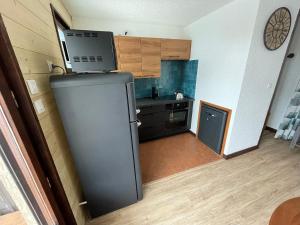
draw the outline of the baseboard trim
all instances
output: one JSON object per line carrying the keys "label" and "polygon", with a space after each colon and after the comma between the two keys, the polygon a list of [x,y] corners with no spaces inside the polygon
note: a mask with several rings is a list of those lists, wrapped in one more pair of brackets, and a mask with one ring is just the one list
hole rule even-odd
{"label": "baseboard trim", "polygon": [[255,150],[259,148],[259,146],[257,145],[252,147],[236,152],[232,154],[226,155],[224,153],[223,158],[227,160],[230,159],[231,159],[238,156],[248,153]]}
{"label": "baseboard trim", "polygon": [[266,125],[265,130],[267,130],[271,132],[276,133],[278,131],[275,129],[267,126]]}
{"label": "baseboard trim", "polygon": [[191,130],[187,131],[194,136],[197,137],[197,135],[193,132]]}

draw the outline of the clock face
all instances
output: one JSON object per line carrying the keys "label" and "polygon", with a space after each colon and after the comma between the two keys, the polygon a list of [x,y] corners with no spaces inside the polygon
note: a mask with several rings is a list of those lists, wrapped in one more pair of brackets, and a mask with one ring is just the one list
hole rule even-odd
{"label": "clock face", "polygon": [[264,42],[266,47],[270,50],[275,50],[281,47],[287,38],[291,27],[291,14],[289,10],[287,8],[283,7],[278,9],[271,15],[265,28],[264,37]]}

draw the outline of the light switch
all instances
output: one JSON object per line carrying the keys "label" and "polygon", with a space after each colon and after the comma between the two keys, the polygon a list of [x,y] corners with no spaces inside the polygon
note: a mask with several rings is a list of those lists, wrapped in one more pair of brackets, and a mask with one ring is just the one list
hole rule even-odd
{"label": "light switch", "polygon": [[43,99],[39,99],[35,101],[34,102],[34,106],[37,113],[40,114],[44,112],[45,112],[45,108],[43,103],[42,100]]}
{"label": "light switch", "polygon": [[29,89],[31,93],[31,94],[35,94],[39,93],[39,89],[38,88],[35,80],[28,80],[26,81]]}

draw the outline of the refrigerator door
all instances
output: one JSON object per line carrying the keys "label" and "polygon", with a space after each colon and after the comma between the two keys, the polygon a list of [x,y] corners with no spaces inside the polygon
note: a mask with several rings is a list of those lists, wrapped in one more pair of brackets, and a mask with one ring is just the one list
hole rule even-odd
{"label": "refrigerator door", "polygon": [[133,150],[132,135],[135,131],[132,132],[132,128],[129,119],[128,103],[126,82],[119,82],[122,78],[116,77],[117,83],[114,83],[114,76],[109,77],[104,76],[105,83],[100,82],[101,76],[96,77],[92,75],[89,81],[89,74],[82,78],[65,76],[63,82],[59,82],[59,78],[55,78],[51,84],[63,123],[71,150],[80,179],[89,210],[93,218],[131,204],[137,202],[137,196],[136,173],[135,162],[138,158],[138,156],[133,157]]}
{"label": "refrigerator door", "polygon": [[136,172],[135,173],[137,190],[137,194],[138,200],[141,200],[143,197],[142,186],[142,182],[140,165],[139,156],[139,142],[138,131],[139,121],[137,121],[131,123],[131,133],[132,139],[133,153],[135,169]]}
{"label": "refrigerator door", "polygon": [[129,116],[131,122],[135,122],[137,119],[136,103],[135,96],[134,86],[134,82],[130,82],[125,86],[127,87],[128,99]]}

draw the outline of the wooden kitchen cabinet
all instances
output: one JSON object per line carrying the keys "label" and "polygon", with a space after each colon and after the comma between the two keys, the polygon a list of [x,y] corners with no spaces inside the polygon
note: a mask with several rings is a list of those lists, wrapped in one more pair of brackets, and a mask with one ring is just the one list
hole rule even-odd
{"label": "wooden kitchen cabinet", "polygon": [[191,45],[191,40],[168,39],[161,39],[161,59],[164,60],[188,60],[190,59]]}
{"label": "wooden kitchen cabinet", "polygon": [[167,39],[153,38],[133,37],[123,36],[115,36],[115,45],[116,51],[117,65],[118,71],[125,72],[130,72],[136,77],[160,77],[161,71],[161,60],[189,60],[190,56],[191,44],[190,40]]}
{"label": "wooden kitchen cabinet", "polygon": [[117,51],[118,63],[118,69],[119,71],[128,72],[132,72],[135,77],[139,77],[142,76],[142,64],[141,43],[141,38],[133,37],[123,37],[119,36],[121,37],[117,37],[118,47],[116,47]]}
{"label": "wooden kitchen cabinet", "polygon": [[141,38],[141,42],[142,62],[142,75],[145,77],[160,77],[161,69],[161,40],[157,38]]}

